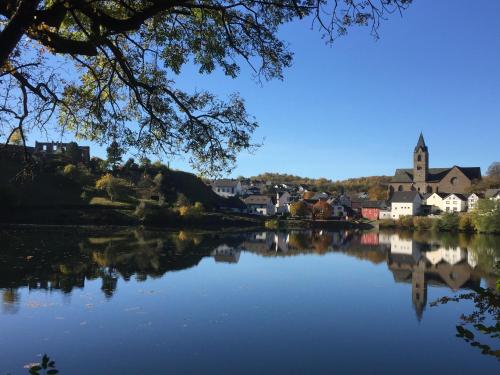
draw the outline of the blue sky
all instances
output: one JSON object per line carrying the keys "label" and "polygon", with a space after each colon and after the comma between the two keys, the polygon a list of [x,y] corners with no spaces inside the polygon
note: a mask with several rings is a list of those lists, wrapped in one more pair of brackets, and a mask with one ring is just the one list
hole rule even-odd
{"label": "blue sky", "polygon": [[[500,1],[478,0],[451,0],[429,1],[417,0],[402,17],[393,15],[381,25],[379,41],[374,39],[367,28],[356,29],[330,46],[325,45],[318,32],[310,29],[310,24],[303,21],[283,26],[281,36],[289,42],[295,54],[293,67],[285,71],[285,80],[265,82],[261,85],[252,80],[250,69],[245,67],[235,81],[218,73],[203,77],[188,66],[176,80],[179,87],[185,89],[206,89],[224,96],[237,91],[245,98],[249,112],[259,121],[260,126],[253,140],[265,144],[252,155],[243,152],[232,175],[254,175],[266,171],[336,179],[361,176],[392,174],[397,167],[411,167],[411,152],[422,130],[429,146],[431,167],[461,166],[480,166],[484,173],[491,162],[500,159],[500,25],[497,18],[500,11]],[[185,159],[170,160],[171,167],[191,171]],[[103,157],[106,148],[91,144],[92,154]]]}

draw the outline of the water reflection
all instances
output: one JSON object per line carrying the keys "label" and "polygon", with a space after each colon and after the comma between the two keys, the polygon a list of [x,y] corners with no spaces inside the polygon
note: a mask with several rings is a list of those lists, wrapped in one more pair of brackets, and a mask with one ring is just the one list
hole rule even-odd
{"label": "water reflection", "polygon": [[242,252],[249,252],[268,257],[296,256],[306,254],[324,254],[338,252],[377,264],[386,263],[396,283],[407,283],[412,285],[412,299],[417,318],[421,320],[427,303],[428,287],[446,287],[454,291],[461,289],[478,290],[483,279],[487,286],[495,287],[494,263],[500,259],[500,237],[403,233],[368,233],[316,231],[262,232],[225,234],[217,233],[192,233],[188,232],[162,233],[136,230],[132,231],[118,231],[106,236],[83,232],[53,231],[9,231],[1,234],[0,271],[0,288],[2,295],[2,314],[14,314],[19,311],[19,288],[40,289],[68,294],[76,288],[84,288],[86,280],[100,279],[102,291],[106,298],[112,298],[119,288],[120,280],[128,281],[133,277],[139,281],[162,277],[168,272],[195,267],[203,258],[211,257],[218,263],[238,264]]}

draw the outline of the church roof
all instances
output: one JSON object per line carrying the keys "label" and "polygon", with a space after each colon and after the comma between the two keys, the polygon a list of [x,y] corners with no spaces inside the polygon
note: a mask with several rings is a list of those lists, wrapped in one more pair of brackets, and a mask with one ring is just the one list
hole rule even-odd
{"label": "church roof", "polygon": [[423,151],[428,151],[427,146],[426,146],[424,138],[422,133],[420,133],[420,136],[414,151],[417,152],[421,147]]}
{"label": "church roof", "polygon": [[[466,176],[471,180],[480,179],[481,177],[481,171],[479,167],[466,167],[455,166],[450,168],[429,168],[428,171],[426,182],[439,182],[455,167],[456,167]],[[394,176],[392,177],[391,182],[396,183],[409,183],[413,182],[413,169],[397,169]]]}

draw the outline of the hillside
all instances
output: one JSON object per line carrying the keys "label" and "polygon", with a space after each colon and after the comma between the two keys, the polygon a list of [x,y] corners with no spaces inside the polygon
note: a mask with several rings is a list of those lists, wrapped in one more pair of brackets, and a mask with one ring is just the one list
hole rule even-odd
{"label": "hillside", "polygon": [[374,176],[354,178],[343,180],[334,181],[326,178],[319,178],[317,179],[297,176],[288,174],[272,173],[267,172],[249,178],[255,180],[271,181],[273,184],[278,183],[301,185],[308,185],[312,190],[336,192],[343,190],[354,193],[361,192],[366,192],[372,188],[380,187],[386,190],[391,179],[391,176]]}

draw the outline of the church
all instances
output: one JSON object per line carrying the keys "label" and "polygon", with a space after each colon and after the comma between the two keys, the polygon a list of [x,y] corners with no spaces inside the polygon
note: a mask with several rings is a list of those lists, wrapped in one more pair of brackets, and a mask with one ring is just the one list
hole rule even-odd
{"label": "church", "polygon": [[397,169],[389,185],[389,193],[391,196],[394,191],[417,191],[422,194],[431,193],[466,193],[474,181],[481,180],[481,171],[480,167],[465,167],[455,166],[447,168],[429,168],[429,151],[427,147],[422,132],[413,153],[413,168],[405,169]]}

